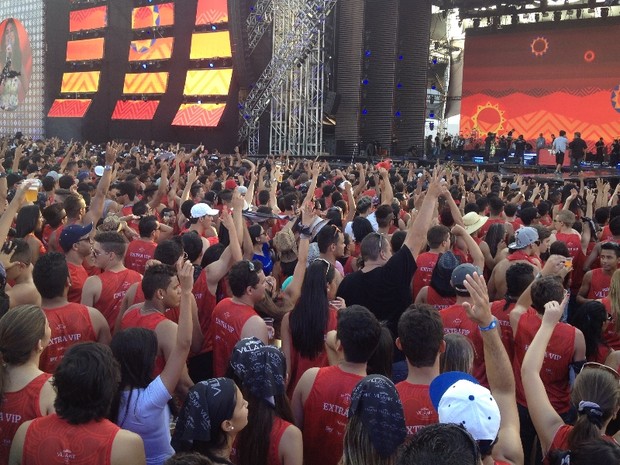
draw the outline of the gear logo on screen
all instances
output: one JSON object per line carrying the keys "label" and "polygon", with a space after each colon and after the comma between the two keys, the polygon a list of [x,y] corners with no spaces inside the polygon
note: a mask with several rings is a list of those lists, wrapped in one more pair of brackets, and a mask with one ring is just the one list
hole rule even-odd
{"label": "gear logo on screen", "polygon": [[21,22],[14,18],[9,18],[0,22],[0,110],[14,111],[23,103],[28,91],[32,70],[32,54],[27,32]]}
{"label": "gear logo on screen", "polygon": [[614,109],[618,112],[620,113],[620,84],[619,84],[612,90],[611,95],[611,104]]}

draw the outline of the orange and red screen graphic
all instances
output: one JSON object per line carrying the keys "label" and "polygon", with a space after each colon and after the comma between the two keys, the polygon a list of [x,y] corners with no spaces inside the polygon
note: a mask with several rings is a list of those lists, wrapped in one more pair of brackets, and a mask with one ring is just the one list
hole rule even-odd
{"label": "orange and red screen graphic", "polygon": [[503,29],[492,34],[478,31],[467,33],[465,46],[461,114],[461,130],[466,136],[475,131],[484,136],[488,132],[504,134],[511,130],[531,141],[541,133],[549,140],[551,133],[558,134],[559,130],[565,130],[570,136],[574,132],[581,132],[584,139],[591,145],[602,136],[608,144],[620,133],[620,102],[614,102],[614,88],[620,84],[620,69],[617,58],[620,53],[620,42],[608,40],[617,33],[620,21],[608,17],[609,21],[588,24],[582,21],[533,24],[524,29],[514,30]]}
{"label": "orange and red screen graphic", "polygon": [[66,60],[67,62],[78,61],[99,60],[103,59],[104,53],[104,38],[96,38],[92,39],[76,40],[67,42]]}
{"label": "orange and red screen graphic", "polygon": [[132,62],[146,61],[163,60],[171,59],[174,42],[174,37],[164,37],[162,38],[140,40],[133,40],[130,45],[129,54],[129,61]]}
{"label": "orange and red screen graphic", "polygon": [[218,23],[228,22],[228,0],[199,0],[198,5],[195,25],[219,24]]}
{"label": "orange and red screen graphic", "polygon": [[105,28],[107,24],[107,6],[96,7],[82,10],[78,10],[70,12],[70,18],[69,31],[74,32],[99,29]]}
{"label": "orange and red screen graphic", "polygon": [[154,73],[126,73],[123,88],[123,94],[162,94],[166,92],[169,73],[165,72],[158,72]]}
{"label": "orange and red screen graphic", "polygon": [[223,114],[226,105],[210,103],[206,104],[196,104],[191,103],[187,104],[182,104],[172,123],[173,126],[211,127],[216,127],[218,124]]}
{"label": "orange and red screen graphic", "polygon": [[155,100],[149,100],[145,101],[139,100],[122,100],[117,102],[112,117],[113,120],[151,120],[153,119],[159,105],[159,101]]}
{"label": "orange and red screen graphic", "polygon": [[140,29],[162,27],[170,26],[174,25],[174,3],[163,3],[163,4],[144,6],[133,9],[132,16],[132,29]]}
{"label": "orange and red screen graphic", "polygon": [[86,113],[92,101],[91,99],[56,99],[53,104],[48,113],[48,117],[53,117],[82,118]]}

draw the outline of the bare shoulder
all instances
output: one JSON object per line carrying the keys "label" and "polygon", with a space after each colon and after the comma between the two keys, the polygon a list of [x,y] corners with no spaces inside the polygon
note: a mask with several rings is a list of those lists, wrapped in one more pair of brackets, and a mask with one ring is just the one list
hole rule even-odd
{"label": "bare shoulder", "polygon": [[112,444],[111,459],[110,461],[111,465],[145,465],[146,461],[143,441],[141,437],[135,433],[121,429],[117,434]]}

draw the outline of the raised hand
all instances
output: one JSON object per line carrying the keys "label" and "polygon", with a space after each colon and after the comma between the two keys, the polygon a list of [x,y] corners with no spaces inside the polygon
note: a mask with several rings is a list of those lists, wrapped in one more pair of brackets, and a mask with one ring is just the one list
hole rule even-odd
{"label": "raised hand", "polygon": [[178,268],[177,275],[183,292],[191,292],[194,284],[193,275],[194,269],[191,262],[186,261]]}

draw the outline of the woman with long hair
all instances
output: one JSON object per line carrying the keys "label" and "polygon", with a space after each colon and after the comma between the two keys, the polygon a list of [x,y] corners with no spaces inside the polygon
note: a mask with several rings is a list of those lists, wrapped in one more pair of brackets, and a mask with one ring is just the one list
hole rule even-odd
{"label": "woman with long hair", "polygon": [[303,447],[301,431],[293,423],[293,417],[286,391],[286,361],[282,352],[273,346],[266,346],[256,338],[247,338],[241,340],[235,347],[231,360],[231,376],[242,388],[243,397],[248,401],[248,427],[242,430],[237,437],[236,446],[236,465],[303,465]]}
{"label": "woman with long hair", "polygon": [[613,350],[605,342],[602,335],[604,325],[608,322],[607,313],[603,304],[597,301],[588,301],[572,311],[569,316],[568,323],[581,330],[585,338],[586,350],[586,359],[593,362],[604,363],[607,358]]}
{"label": "woman with long hair", "polygon": [[337,308],[345,307],[343,299],[336,300],[337,282],[336,269],[326,260],[320,258],[312,262],[306,271],[301,290],[301,295],[292,311],[284,316],[281,327],[282,346],[287,362],[288,372],[290,376],[287,391],[290,397],[303,373],[309,368],[327,366],[328,362],[325,346],[325,340],[328,332],[337,328]]}
{"label": "woman with long hair", "polygon": [[121,373],[121,381],[110,412],[110,419],[123,428],[136,433],[142,437],[145,448],[147,465],[160,465],[175,452],[170,445],[170,411],[168,406],[185,366],[192,339],[191,291],[193,284],[193,268],[191,262],[186,261],[175,277],[171,278],[168,274],[160,273],[157,293],[165,294],[172,293],[177,295],[180,300],[180,311],[176,342],[166,362],[162,372],[154,380],[152,376],[159,349],[157,338],[154,331],[139,327],[128,328],[115,334],[111,343],[112,352],[120,365]]}
{"label": "woman with long hair", "polygon": [[473,370],[474,354],[474,348],[472,343],[469,338],[461,334],[454,333],[444,335],[445,347],[445,351],[440,354],[440,372],[443,373],[453,371],[459,371],[471,374]]}
{"label": "woman with long hair", "polygon": [[432,272],[429,285],[422,288],[415,299],[415,304],[428,304],[432,306],[437,310],[441,310],[455,304],[456,302],[456,292],[451,284],[451,278],[452,272],[460,263],[459,259],[452,251],[447,251],[440,255]]}
{"label": "woman with long hair", "polygon": [[43,350],[49,343],[51,332],[47,319],[41,308],[31,305],[22,305],[14,308],[0,319],[0,417],[5,418],[0,429],[0,464],[8,463],[9,453],[14,435],[23,422],[54,413],[55,392],[51,382],[52,375],[42,372],[39,368],[39,359]]}
{"label": "woman with long hair", "polygon": [[392,381],[382,375],[369,375],[362,379],[353,390],[351,397],[351,405],[348,411],[348,421],[344,436],[343,456],[340,465],[394,465],[397,450],[406,438],[406,428],[403,408],[397,391]]}
{"label": "woman with long hair", "polygon": [[34,266],[40,255],[46,254],[46,249],[45,247],[37,235],[41,233],[43,221],[40,209],[37,205],[25,205],[18,212],[15,224],[16,230],[16,237],[25,239],[30,248],[31,254],[31,262]]}
{"label": "woman with long hair", "polygon": [[263,271],[266,276],[270,276],[273,269],[274,263],[272,259],[271,250],[269,242],[270,239],[265,229],[259,224],[253,224],[247,228],[251,240],[252,246],[251,250],[253,255],[245,257],[250,260],[259,260],[263,265]]}
{"label": "woman with long hair", "polygon": [[177,420],[171,443],[176,452],[194,451],[208,457],[213,463],[231,465],[230,457],[233,444],[239,432],[243,430],[248,422],[248,405],[236,384],[230,378],[213,378],[194,385],[187,396]]}
{"label": "woman with long hair", "polygon": [[490,278],[490,274],[498,260],[499,256],[497,254],[505,248],[507,243],[506,230],[505,224],[501,223],[493,223],[488,229],[483,241],[481,241],[479,245],[484,257],[485,265],[484,273],[486,278]]}
{"label": "woman with long hair", "polygon": [[553,301],[546,303],[541,325],[526,353],[521,370],[522,378],[527,381],[523,385],[530,415],[539,438],[543,454],[546,458],[545,463],[548,463],[548,454],[555,449],[579,451],[581,446],[595,439],[603,438],[613,441],[610,437],[604,436],[605,429],[620,407],[620,391],[618,387],[620,376],[616,371],[598,363],[586,363],[574,382],[571,392],[571,404],[577,409],[578,415],[574,425],[567,425],[553,407],[547,395],[540,375],[547,345],[568,301],[568,296],[560,303]]}

